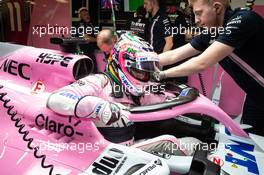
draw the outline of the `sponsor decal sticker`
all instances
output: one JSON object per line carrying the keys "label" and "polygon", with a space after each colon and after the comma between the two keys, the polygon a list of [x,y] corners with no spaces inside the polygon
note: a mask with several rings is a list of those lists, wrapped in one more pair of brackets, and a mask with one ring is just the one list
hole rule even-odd
{"label": "sponsor decal sticker", "polygon": [[224,161],[220,158],[216,156],[212,156],[211,158],[210,156],[210,161],[211,161],[216,164],[222,167],[224,165]]}
{"label": "sponsor decal sticker", "polygon": [[53,54],[49,53],[41,53],[36,60],[36,62],[40,63],[47,64],[51,65],[58,64],[63,67],[67,67],[69,63],[73,58],[71,57],[66,57],[62,55]]}
{"label": "sponsor decal sticker", "polygon": [[0,69],[1,70],[15,76],[17,76],[26,80],[30,80],[29,74],[28,76],[25,72],[27,72],[28,73],[30,69],[30,65],[24,63],[20,63],[14,60],[8,59],[7,59],[1,64]]}
{"label": "sponsor decal sticker", "polygon": [[69,118],[69,124],[60,123],[60,122],[50,119],[55,117],[44,116],[46,115],[40,114],[35,118],[35,123],[38,127],[43,128],[46,130],[48,130],[59,134],[63,134],[68,137],[71,137],[75,135],[75,134],[78,135],[83,136],[83,133],[76,131],[75,132],[75,128],[81,123],[81,120],[77,121],[72,127],[71,122],[71,115]]}
{"label": "sponsor decal sticker", "polygon": [[41,93],[45,91],[45,86],[43,82],[42,81],[38,81],[35,83],[34,84],[31,90],[32,93],[37,94]]}
{"label": "sponsor decal sticker", "polygon": [[231,152],[238,154],[238,155],[243,157],[243,159],[241,159],[237,157],[233,154],[229,154],[231,153],[225,155],[225,161],[228,162],[232,163],[232,167],[236,167],[233,165],[245,167],[247,170],[249,172],[253,174],[259,174],[259,170],[256,161],[256,157],[252,154],[249,152],[253,152],[255,146],[251,144],[233,140],[230,140],[234,142],[234,144],[229,144],[225,145],[225,148],[229,150]]}

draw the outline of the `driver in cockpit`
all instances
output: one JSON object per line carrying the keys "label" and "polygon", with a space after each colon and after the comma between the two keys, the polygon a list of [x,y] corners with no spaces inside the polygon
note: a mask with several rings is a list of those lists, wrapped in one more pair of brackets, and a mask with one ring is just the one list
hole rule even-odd
{"label": "driver in cockpit", "polygon": [[[110,30],[103,30],[98,35],[98,46],[104,51],[109,53],[109,57],[107,61],[106,71],[104,73],[91,75],[83,78],[74,83],[64,87],[52,93],[47,102],[47,106],[55,112],[64,115],[74,115],[83,118],[95,118],[100,119],[94,121],[98,129],[107,140],[116,143],[120,143],[131,146],[134,142],[134,134],[135,130],[134,123],[128,120],[129,112],[125,110],[127,106],[137,106],[164,102],[166,99],[175,97],[175,94],[166,92],[163,85],[150,81],[154,77],[154,73],[159,70],[158,63],[158,57],[151,46],[140,38],[129,33],[125,33],[120,36],[114,45],[115,34]],[[168,141],[164,135],[158,142],[159,148],[161,144],[168,149],[168,144],[176,144]],[[196,139],[192,138],[192,142],[200,142]],[[190,154],[194,151],[190,149],[186,154]],[[149,150],[151,146],[153,150],[153,145],[144,149]],[[166,137],[171,138],[171,136]]]}

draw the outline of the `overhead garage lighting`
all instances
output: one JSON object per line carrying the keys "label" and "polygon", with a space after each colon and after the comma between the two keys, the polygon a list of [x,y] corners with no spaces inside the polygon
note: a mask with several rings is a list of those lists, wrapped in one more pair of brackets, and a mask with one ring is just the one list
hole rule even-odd
{"label": "overhead garage lighting", "polygon": [[59,3],[68,3],[68,0],[55,0]]}

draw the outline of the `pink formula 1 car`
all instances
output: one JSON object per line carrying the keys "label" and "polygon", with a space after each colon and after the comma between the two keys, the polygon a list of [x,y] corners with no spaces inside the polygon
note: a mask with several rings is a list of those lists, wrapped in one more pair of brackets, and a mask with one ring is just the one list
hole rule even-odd
{"label": "pink formula 1 car", "polygon": [[[141,150],[141,142],[130,147],[112,143],[104,139],[93,123],[94,119],[80,118],[73,116],[62,116],[53,112],[46,107],[47,99],[53,91],[74,82],[90,73],[92,68],[90,59],[82,55],[76,55],[64,52],[4,43],[0,43],[0,109],[1,113],[0,158],[0,175],[9,175],[22,174],[26,175],[63,174],[77,174],[88,175],[97,174],[110,175],[114,174],[123,175],[164,175],[171,174],[210,175],[214,174],[249,175],[264,174],[264,155],[261,144],[264,140],[262,137],[247,135],[229,116],[194,89],[189,87],[183,89],[179,86],[175,86],[179,95],[159,104],[144,106],[137,106],[127,109],[130,121],[139,122],[144,122],[164,120],[191,113],[205,115],[221,124],[207,125],[213,138],[206,143],[196,145],[197,149],[194,156],[176,156],[158,152],[148,153]],[[156,140],[151,139],[144,142],[150,143]],[[181,118],[192,121],[192,119]]]}

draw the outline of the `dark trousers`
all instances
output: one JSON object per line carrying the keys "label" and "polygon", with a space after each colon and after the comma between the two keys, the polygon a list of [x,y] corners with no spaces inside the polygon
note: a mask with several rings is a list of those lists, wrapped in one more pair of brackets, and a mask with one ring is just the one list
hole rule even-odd
{"label": "dark trousers", "polygon": [[260,103],[257,102],[248,96],[247,95],[243,109],[243,111],[242,120],[244,124],[248,124],[252,126],[254,127],[246,130],[247,132],[259,135],[264,136],[264,102]]}

